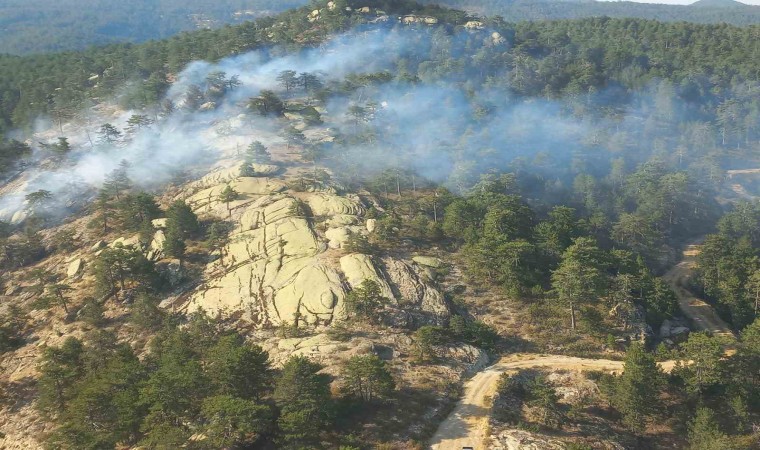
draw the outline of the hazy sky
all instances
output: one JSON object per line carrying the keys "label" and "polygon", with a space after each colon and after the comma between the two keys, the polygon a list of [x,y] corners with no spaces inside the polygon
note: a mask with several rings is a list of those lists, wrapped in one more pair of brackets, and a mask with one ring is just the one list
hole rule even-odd
{"label": "hazy sky", "polygon": [[[671,4],[680,4],[682,5],[694,3],[697,0],[626,0],[631,1],[642,3],[650,3]],[[756,5],[760,5],[760,0],[738,0],[746,4]],[[617,1],[615,0],[600,0],[603,1]]]}

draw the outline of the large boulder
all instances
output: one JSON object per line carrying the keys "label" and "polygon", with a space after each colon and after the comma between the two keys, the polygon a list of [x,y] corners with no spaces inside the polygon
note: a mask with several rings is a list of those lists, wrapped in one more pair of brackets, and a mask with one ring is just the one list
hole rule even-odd
{"label": "large boulder", "polygon": [[81,258],[77,258],[70,262],[67,269],[67,278],[73,278],[81,274],[84,268],[84,260]]}
{"label": "large boulder", "polygon": [[340,260],[340,267],[352,289],[358,287],[366,280],[374,281],[379,287],[382,295],[387,298],[393,300],[396,298],[391,287],[378,270],[370,256],[356,253],[344,256]]}
{"label": "large boulder", "polygon": [[162,230],[158,230],[154,235],[152,240],[149,246],[147,254],[148,259],[155,260],[160,260],[163,256],[164,244],[166,240],[165,234]]}

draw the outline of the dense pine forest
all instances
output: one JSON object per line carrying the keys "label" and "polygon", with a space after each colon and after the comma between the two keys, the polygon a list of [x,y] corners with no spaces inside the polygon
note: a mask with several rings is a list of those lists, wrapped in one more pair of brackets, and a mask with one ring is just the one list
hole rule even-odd
{"label": "dense pine forest", "polygon": [[[447,443],[446,425],[462,432],[457,403],[468,392],[464,381],[495,361],[505,369],[492,378],[494,395],[483,408],[469,407],[467,414],[484,414],[491,446],[519,436],[542,448],[629,448],[752,449],[759,445],[760,397],[760,209],[756,182],[744,181],[760,168],[760,26],[666,22],[634,17],[520,22],[402,0],[318,2],[246,23],[177,34],[167,39],[26,56],[0,55],[0,176],[4,180],[0,228],[0,403],[3,432],[52,449],[150,448],[418,449]],[[488,444],[449,439],[459,447]]]}

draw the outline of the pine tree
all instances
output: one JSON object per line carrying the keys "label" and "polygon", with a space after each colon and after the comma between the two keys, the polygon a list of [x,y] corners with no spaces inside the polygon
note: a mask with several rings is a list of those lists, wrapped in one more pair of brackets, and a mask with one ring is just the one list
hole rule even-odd
{"label": "pine tree", "polygon": [[625,424],[634,431],[643,432],[646,420],[654,415],[659,411],[660,405],[659,396],[661,387],[663,386],[664,378],[655,361],[654,356],[647,352],[641,343],[633,343],[627,350],[623,374],[616,380],[612,403],[615,408],[623,414]]}
{"label": "pine tree", "polygon": [[219,196],[219,201],[225,203],[227,207],[230,218],[231,216],[230,202],[235,201],[239,197],[239,193],[233,188],[228,184],[222,191]]}
{"label": "pine tree", "polygon": [[330,393],[330,383],[329,376],[319,373],[323,367],[303,356],[293,356],[284,364],[279,378],[276,383],[273,397],[281,412],[278,422],[281,446],[288,449],[309,448],[320,441],[319,437],[331,424],[331,409],[332,401]]}
{"label": "pine tree", "polygon": [[360,399],[365,402],[372,402],[373,400],[382,399],[389,397],[395,388],[395,383],[391,374],[387,367],[385,362],[375,355],[367,355],[363,356],[355,356],[351,358],[345,363],[342,374],[343,379],[346,392],[350,395]]}

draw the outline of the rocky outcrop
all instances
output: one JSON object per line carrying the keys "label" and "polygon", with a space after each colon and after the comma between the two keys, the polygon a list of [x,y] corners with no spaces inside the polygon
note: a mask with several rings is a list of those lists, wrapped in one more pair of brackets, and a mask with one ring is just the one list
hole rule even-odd
{"label": "rocky outcrop", "polygon": [[654,333],[651,327],[646,323],[646,313],[643,307],[630,303],[619,303],[610,310],[609,315],[612,318],[621,326],[626,334],[626,340],[644,342],[653,337]]}
{"label": "rocky outcrop", "polygon": [[[264,177],[239,177],[228,183],[216,185],[208,188],[203,189],[191,196],[186,201],[193,209],[198,214],[224,216],[228,214],[230,210],[237,209],[247,205],[262,197],[284,191],[286,187],[281,181]],[[238,193],[238,198],[228,205],[219,200],[219,195],[228,185]],[[219,177],[226,178],[220,174]]]}
{"label": "rocky outcrop", "polygon": [[364,214],[364,208],[358,200],[325,193],[317,193],[308,197],[306,201],[314,216],[326,216],[330,217],[338,215],[347,215],[358,216]]}
{"label": "rocky outcrop", "polygon": [[[442,294],[431,285],[430,280],[415,271],[415,266],[392,258],[376,261],[368,255],[352,254],[336,259],[326,254],[329,249],[341,250],[353,233],[368,233],[361,224],[365,209],[358,197],[343,196],[326,192],[302,193],[292,195],[281,181],[269,178],[239,177],[231,180],[221,171],[196,183],[196,191],[187,201],[197,212],[222,217],[235,222],[235,228],[219,259],[209,264],[205,283],[192,294],[187,306],[188,311],[202,309],[213,315],[232,316],[263,326],[277,326],[285,324],[327,325],[345,317],[344,300],[348,292],[366,280],[373,280],[379,285],[383,296],[390,300],[388,307],[401,313],[404,323],[423,321],[441,323],[449,314]],[[230,205],[230,211],[215,198],[227,184],[241,193],[241,199]],[[324,236],[317,233],[316,229],[325,229]],[[207,184],[219,180],[218,186]]]}
{"label": "rocky outcrop", "polygon": [[158,230],[154,235],[147,252],[147,258],[155,261],[161,259],[163,256],[164,244],[166,240],[165,234],[162,230]]}
{"label": "rocky outcrop", "polygon": [[444,356],[464,363],[466,366],[465,373],[475,373],[484,369],[488,366],[489,360],[488,354],[483,350],[468,344],[462,344],[454,346],[448,346],[443,349]]}
{"label": "rocky outcrop", "polygon": [[363,229],[359,227],[355,227],[345,226],[346,227],[331,228],[326,231],[325,235],[329,242],[328,244],[330,248],[337,249],[343,248],[349,240],[353,234],[361,233]]}
{"label": "rocky outcrop", "polygon": [[355,288],[359,286],[366,280],[374,281],[378,285],[383,296],[395,302],[396,302],[396,297],[391,287],[375,265],[370,256],[362,254],[352,254],[344,256],[340,260],[341,269],[345,275],[346,279],[351,287]]}
{"label": "rocky outcrop", "polygon": [[405,262],[391,258],[382,258],[384,271],[388,276],[391,285],[398,302],[401,307],[413,312],[417,322],[437,322],[448,317],[449,309],[442,293],[426,280],[410,265]]}

